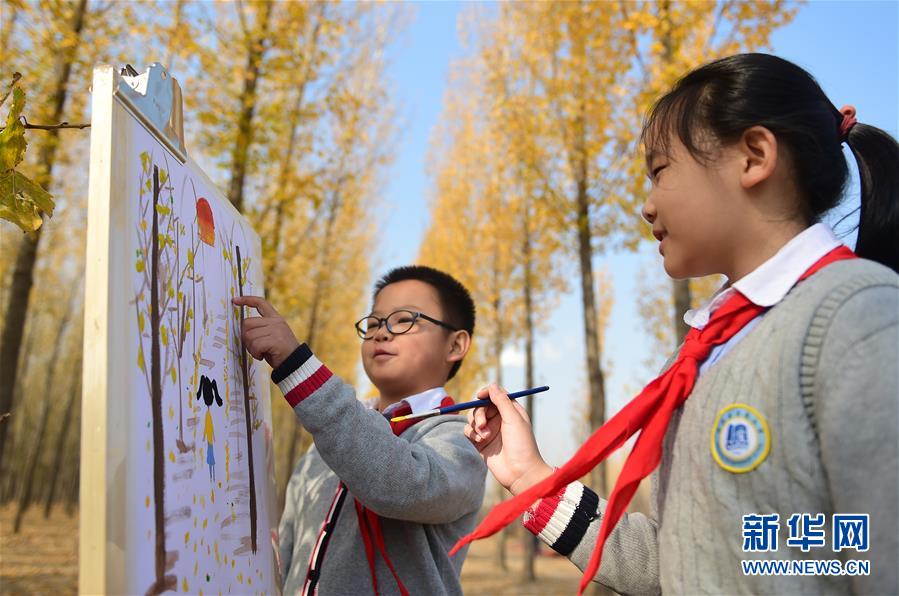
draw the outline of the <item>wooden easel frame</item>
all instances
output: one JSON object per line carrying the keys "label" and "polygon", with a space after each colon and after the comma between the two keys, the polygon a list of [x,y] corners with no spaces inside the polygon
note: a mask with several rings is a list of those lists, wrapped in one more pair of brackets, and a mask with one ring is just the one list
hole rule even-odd
{"label": "wooden easel frame", "polygon": [[[155,64],[142,76],[131,70],[120,74],[110,65],[99,65],[93,71],[89,196],[86,251],[80,485],[79,594],[128,593],[127,521],[126,517],[129,473],[145,473],[139,470],[129,470],[129,421],[132,415],[128,371],[133,369],[131,325],[122,323],[135,316],[129,304],[132,298],[133,248],[130,239],[137,206],[123,197],[129,173],[128,161],[133,152],[131,134],[122,134],[137,119],[166,149],[212,189],[214,185],[187,155],[183,141],[180,88],[160,65]],[[226,200],[224,207],[235,217],[241,216]]]}

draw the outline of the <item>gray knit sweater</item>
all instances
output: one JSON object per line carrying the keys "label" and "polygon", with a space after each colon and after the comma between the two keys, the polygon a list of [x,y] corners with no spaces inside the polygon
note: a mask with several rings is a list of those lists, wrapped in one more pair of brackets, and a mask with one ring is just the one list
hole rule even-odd
{"label": "gray knit sweater", "polygon": [[[869,261],[859,259],[834,263],[798,285],[738,343],[700,378],[688,400],[675,414],[665,438],[662,462],[652,478],[653,510],[650,517],[637,513],[624,516],[608,539],[596,580],[621,593],[726,594],[899,594],[899,278],[892,271]],[[550,521],[533,530],[582,569],[586,567],[595,544],[606,502],[578,483],[572,483],[555,503],[546,498],[538,507]],[[751,405],[769,424],[770,452],[756,469],[740,474],[725,470],[712,456],[710,443],[718,412],[734,402]],[[744,575],[741,560],[869,560],[870,575]],[[869,513],[869,551],[843,550],[832,552],[831,519],[833,514]],[[742,515],[774,513],[781,517],[776,552],[743,552]],[[788,545],[788,518],[795,513],[825,514],[826,546],[808,550]]]}
{"label": "gray knit sweater", "polygon": [[[375,593],[354,500],[379,516],[386,550],[402,583],[410,594],[461,594],[459,576],[465,552],[450,558],[447,553],[457,540],[473,529],[484,494],[486,465],[462,432],[465,418],[457,415],[437,416],[412,425],[396,436],[384,416],[357,401],[353,388],[329,372],[304,344],[272,374],[303,426],[313,435],[314,444],[299,462],[289,482],[279,531],[281,566],[285,578],[284,593],[301,594],[308,580],[310,563],[314,551],[320,567],[315,590],[322,595],[358,595]],[[374,549],[379,594],[399,594],[398,585],[381,554]],[[335,515],[335,498],[340,480],[348,490],[339,512]],[[326,517],[333,519],[333,527],[324,533]]]}

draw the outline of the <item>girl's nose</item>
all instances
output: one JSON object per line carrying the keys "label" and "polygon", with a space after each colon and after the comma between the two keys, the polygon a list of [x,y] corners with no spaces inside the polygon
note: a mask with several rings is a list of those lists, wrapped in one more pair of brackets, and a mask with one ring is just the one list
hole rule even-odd
{"label": "girl's nose", "polygon": [[657,213],[655,206],[648,197],[641,210],[641,215],[649,224],[653,224],[655,219],[656,219]]}

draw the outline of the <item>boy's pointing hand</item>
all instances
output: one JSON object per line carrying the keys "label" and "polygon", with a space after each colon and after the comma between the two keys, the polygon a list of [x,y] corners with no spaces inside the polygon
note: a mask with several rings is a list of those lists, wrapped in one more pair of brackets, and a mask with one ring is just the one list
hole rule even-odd
{"label": "boy's pointing hand", "polygon": [[245,296],[232,298],[233,305],[255,308],[261,316],[245,318],[242,325],[241,337],[246,350],[257,360],[265,359],[272,368],[276,368],[292,353],[299,347],[299,343],[286,321],[264,298],[256,296]]}

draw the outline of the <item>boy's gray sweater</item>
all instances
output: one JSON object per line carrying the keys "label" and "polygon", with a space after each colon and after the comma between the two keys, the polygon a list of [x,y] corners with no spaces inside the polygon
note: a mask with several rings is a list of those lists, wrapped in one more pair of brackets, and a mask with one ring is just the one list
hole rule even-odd
{"label": "boy's gray sweater", "polygon": [[[396,436],[384,416],[357,400],[353,388],[329,372],[304,344],[272,374],[300,421],[313,438],[314,446],[301,458],[289,482],[280,527],[280,551],[285,593],[302,593],[314,549],[322,562],[316,590],[321,594],[356,595],[375,593],[354,500],[379,516],[386,550],[402,583],[410,594],[462,594],[459,576],[465,552],[450,558],[447,553],[457,540],[473,529],[484,494],[486,467],[478,452],[463,435],[464,417],[456,415],[439,416],[414,424]],[[323,555],[321,547],[322,530],[341,480],[348,491]],[[375,550],[378,593],[399,594],[399,588],[382,556]]]}
{"label": "boy's gray sweater", "polygon": [[[887,268],[862,259],[834,263],[798,285],[737,344],[700,377],[685,405],[675,413],[665,438],[662,460],[652,479],[652,515],[625,514],[608,539],[596,580],[623,594],[725,594],[899,594],[899,277]],[[558,503],[541,502],[534,513],[549,518],[539,536],[550,545],[568,544],[564,551],[581,570],[587,565],[597,538],[606,502],[575,482]],[[733,403],[749,404],[768,420],[771,450],[759,467],[747,473],[731,473],[717,464],[711,455],[710,440],[718,411]],[[746,575],[740,561],[754,560],[869,560],[870,575]],[[779,513],[780,521],[776,552],[743,552],[742,515]],[[837,514],[870,514],[868,551],[832,550],[832,515]],[[795,513],[824,514],[826,546],[808,550],[788,546],[788,518]]]}

